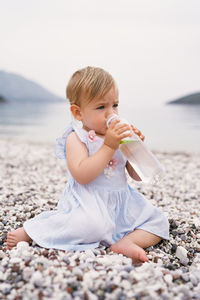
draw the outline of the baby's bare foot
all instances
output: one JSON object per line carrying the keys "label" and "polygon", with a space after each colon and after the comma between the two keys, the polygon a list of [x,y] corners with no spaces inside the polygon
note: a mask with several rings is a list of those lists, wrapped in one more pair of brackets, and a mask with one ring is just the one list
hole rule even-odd
{"label": "baby's bare foot", "polygon": [[110,247],[110,250],[116,253],[120,253],[128,257],[132,258],[133,263],[137,264],[138,263],[148,262],[149,261],[147,256],[145,252],[142,248],[135,244],[124,240],[122,242],[122,240],[114,244]]}
{"label": "baby's bare foot", "polygon": [[18,242],[23,241],[30,242],[31,240],[32,239],[28,236],[23,227],[22,227],[20,228],[19,228],[13,231],[8,233],[6,243],[6,248],[7,250],[11,250],[12,248],[18,244]]}

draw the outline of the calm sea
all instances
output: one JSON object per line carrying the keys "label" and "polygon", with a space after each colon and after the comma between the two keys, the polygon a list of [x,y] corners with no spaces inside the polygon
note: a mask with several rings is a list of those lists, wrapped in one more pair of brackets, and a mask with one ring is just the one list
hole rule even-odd
{"label": "calm sea", "polygon": [[[169,151],[179,151],[200,152],[200,106],[161,105],[160,106],[144,108],[127,107],[120,107],[121,116],[132,122],[132,124],[141,130],[146,137],[145,141],[152,150]],[[24,103],[14,103],[4,104],[0,103],[0,138],[11,137],[22,140],[53,143],[67,125],[71,118],[68,104],[64,103],[42,104],[36,103],[32,104]]]}

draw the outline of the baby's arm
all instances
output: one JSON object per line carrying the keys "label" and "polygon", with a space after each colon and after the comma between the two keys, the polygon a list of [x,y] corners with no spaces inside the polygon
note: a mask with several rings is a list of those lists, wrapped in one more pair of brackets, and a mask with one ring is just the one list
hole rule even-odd
{"label": "baby's arm", "polygon": [[81,184],[88,184],[101,174],[109,162],[113,155],[115,151],[118,147],[121,139],[125,137],[129,136],[129,134],[123,132],[127,131],[127,124],[123,124],[115,126],[118,121],[114,121],[110,126],[105,135],[104,143],[101,147],[94,155],[88,156],[88,151],[86,145],[80,141],[80,140],[74,132],[69,135],[66,142],[66,157],[69,170],[72,175],[77,182]]}
{"label": "baby's arm", "polygon": [[96,178],[104,169],[114,154],[114,150],[107,146],[108,145],[103,144],[99,151],[92,155],[93,156],[88,156],[88,151],[86,145],[80,141],[75,132],[73,132],[68,136],[66,143],[66,157],[69,170],[72,175],[77,182],[81,184],[87,184]]}

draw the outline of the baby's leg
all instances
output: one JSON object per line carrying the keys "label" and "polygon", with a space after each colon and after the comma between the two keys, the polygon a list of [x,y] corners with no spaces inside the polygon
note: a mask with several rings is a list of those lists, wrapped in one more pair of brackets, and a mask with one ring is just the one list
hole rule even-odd
{"label": "baby's leg", "polygon": [[111,251],[118,253],[120,253],[129,257],[132,258],[133,262],[136,263],[147,262],[148,260],[147,256],[143,248],[148,248],[146,247],[152,246],[158,243],[161,239],[160,237],[155,235],[151,233],[140,229],[137,229],[132,232],[128,234],[120,240],[111,246]]}
{"label": "baby's leg", "polygon": [[13,231],[8,233],[6,243],[6,247],[9,251],[10,250],[15,246],[19,243],[18,242],[22,241],[31,242],[31,238],[28,236],[23,227],[19,228]]}

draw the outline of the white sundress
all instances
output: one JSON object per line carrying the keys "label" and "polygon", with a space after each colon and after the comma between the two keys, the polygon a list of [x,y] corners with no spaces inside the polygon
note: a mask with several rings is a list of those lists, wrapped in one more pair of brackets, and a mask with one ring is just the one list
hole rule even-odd
{"label": "white sundress", "polygon": [[[69,179],[62,195],[55,210],[43,212],[37,216],[29,220],[24,223],[24,228],[27,233],[39,246],[63,250],[84,250],[97,247],[101,244],[106,246],[110,246],[135,229],[142,229],[159,236],[164,239],[169,239],[169,224],[167,219],[161,210],[154,206],[139,193],[127,183],[127,179],[125,171],[126,159],[118,148],[114,154],[108,165],[100,175],[89,184],[82,185],[76,182],[68,170]],[[72,123],[63,132],[62,137],[56,140],[55,151],[56,156],[61,159],[65,159],[65,145],[68,135],[73,131],[75,131],[80,140],[87,146],[89,156],[97,152],[103,143],[103,139],[95,135],[94,131],[88,132]]]}

